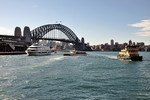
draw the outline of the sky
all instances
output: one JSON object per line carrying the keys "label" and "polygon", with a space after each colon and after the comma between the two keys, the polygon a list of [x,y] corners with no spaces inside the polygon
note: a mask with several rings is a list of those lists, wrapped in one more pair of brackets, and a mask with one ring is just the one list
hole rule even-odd
{"label": "sky", "polygon": [[150,0],[0,0],[0,34],[7,35],[13,35],[15,27],[17,26],[21,27],[22,31],[25,26],[29,26],[31,30],[32,30],[40,26],[47,24],[56,24],[56,22],[60,22],[64,25],[70,28],[80,39],[83,37],[85,38],[85,42],[89,42],[91,46],[92,45],[97,45],[101,44],[108,43],[110,44],[110,40],[112,39],[116,42],[122,43],[127,42],[131,40],[135,42],[145,42],[146,45],[150,45],[150,5]]}

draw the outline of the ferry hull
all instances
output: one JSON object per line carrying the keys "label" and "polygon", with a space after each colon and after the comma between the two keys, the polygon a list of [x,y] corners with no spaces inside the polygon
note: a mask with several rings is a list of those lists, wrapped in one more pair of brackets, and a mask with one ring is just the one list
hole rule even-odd
{"label": "ferry hull", "polygon": [[125,60],[138,61],[142,61],[143,57],[142,56],[130,57],[125,57],[117,56],[118,59]]}
{"label": "ferry hull", "polygon": [[42,56],[47,55],[51,55],[51,53],[49,52],[26,52],[28,56]]}

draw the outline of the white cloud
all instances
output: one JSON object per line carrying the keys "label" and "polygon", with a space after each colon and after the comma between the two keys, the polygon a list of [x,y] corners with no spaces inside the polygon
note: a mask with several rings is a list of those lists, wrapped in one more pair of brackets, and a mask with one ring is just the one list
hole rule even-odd
{"label": "white cloud", "polygon": [[150,31],[146,31],[142,32],[137,32],[136,34],[140,36],[150,36]]}
{"label": "white cloud", "polygon": [[140,23],[130,24],[130,26],[135,27],[140,27],[141,28],[139,32],[137,32],[137,35],[142,36],[146,36],[150,37],[150,19],[146,19],[148,20],[141,20],[141,22]]}
{"label": "white cloud", "polygon": [[5,35],[13,35],[15,33],[13,31],[15,30],[11,29],[0,26],[0,34]]}

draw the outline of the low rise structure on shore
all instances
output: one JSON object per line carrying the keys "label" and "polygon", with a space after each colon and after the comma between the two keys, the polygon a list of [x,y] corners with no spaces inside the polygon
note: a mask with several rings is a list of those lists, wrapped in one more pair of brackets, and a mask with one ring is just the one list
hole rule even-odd
{"label": "low rise structure on shore", "polygon": [[145,45],[145,43],[143,42],[139,42],[135,43],[134,41],[133,44],[131,40],[130,39],[129,43],[126,43],[120,44],[117,42],[114,43],[114,41],[112,39],[109,45],[108,43],[103,44],[90,46],[93,51],[119,51],[125,47],[125,46],[130,45],[137,45],[139,47],[139,51],[141,51],[150,52],[150,45]]}

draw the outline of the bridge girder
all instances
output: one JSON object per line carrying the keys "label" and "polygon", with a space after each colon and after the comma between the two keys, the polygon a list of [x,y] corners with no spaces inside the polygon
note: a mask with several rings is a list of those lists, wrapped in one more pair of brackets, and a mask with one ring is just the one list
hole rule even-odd
{"label": "bridge girder", "polygon": [[[78,43],[81,41],[79,39],[73,31],[67,27],[61,24],[47,24],[49,25],[44,25],[37,28],[31,31],[32,40],[33,39],[42,39],[44,35],[45,35],[49,32],[55,29],[59,30],[60,31],[66,35],[71,43]],[[54,40],[58,40],[58,41],[63,39],[52,39]],[[49,39],[51,38],[50,36]]]}

